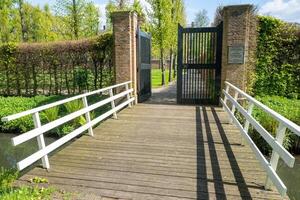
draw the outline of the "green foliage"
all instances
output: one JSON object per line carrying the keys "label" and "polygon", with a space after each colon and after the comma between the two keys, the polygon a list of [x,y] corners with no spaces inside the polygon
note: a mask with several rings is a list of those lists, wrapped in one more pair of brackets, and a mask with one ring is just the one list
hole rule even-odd
{"label": "green foliage", "polygon": [[[274,96],[270,96],[258,97],[257,95],[256,99],[280,114],[297,124],[300,124],[300,100],[293,99],[289,99],[284,97]],[[263,111],[259,109],[255,108],[253,111],[253,115],[256,120],[267,130],[275,137],[275,133],[279,123],[270,116]],[[258,146],[262,151],[263,153],[267,155],[271,153],[271,148],[264,140],[255,130],[251,129],[250,134],[253,139]],[[289,132],[287,132],[283,145],[286,149],[290,149],[293,146],[294,140],[296,136]]]}
{"label": "green foliage", "polygon": [[10,191],[13,185],[13,183],[16,179],[18,176],[18,172],[14,169],[6,169],[2,167],[0,169],[0,198],[2,193]]}
{"label": "green foliage", "polygon": [[[1,106],[0,114],[0,118],[13,114],[14,114],[27,110],[49,103],[50,103],[61,99],[65,97],[57,96],[38,96],[34,97],[30,97],[32,98],[24,97],[0,97],[0,108]],[[30,130],[34,127],[33,123],[32,116],[27,116],[8,122],[4,122],[0,121],[0,132],[6,133],[4,132],[22,133]],[[50,115],[46,117],[45,114],[41,114],[41,120],[45,122],[47,117],[52,120],[54,117]]]}
{"label": "green foliage", "polygon": [[74,126],[73,125],[65,124],[67,125],[62,125],[64,126],[60,129],[59,130],[57,133],[60,137],[64,136],[70,133],[75,130]]}
{"label": "green foliage", "polygon": [[[3,200],[23,200],[44,199],[50,199],[50,195],[54,192],[54,189],[50,188],[38,188],[37,186],[31,187],[24,186],[16,188],[12,187],[14,182],[18,177],[18,172],[14,169],[7,169],[1,168],[0,171],[0,199]],[[32,183],[46,183],[48,182],[45,178],[36,177],[32,179]]]}
{"label": "green foliage", "polygon": [[278,19],[272,17],[260,16],[259,19],[259,30],[257,52],[256,74],[254,88],[254,93],[257,95],[276,95],[294,98],[299,98],[300,90],[300,33],[299,27],[284,22]]}
{"label": "green foliage", "polygon": [[114,79],[114,71],[112,65],[113,40],[111,32],[92,38],[83,40],[47,43],[27,44],[16,45],[12,43],[0,45],[0,94],[5,95],[19,95],[34,96],[40,94],[73,94],[80,93],[84,90],[98,89],[100,87],[111,85]]}
{"label": "green foliage", "polygon": [[35,177],[29,180],[31,183],[48,183],[48,180],[45,178],[37,177]]}
{"label": "green foliage", "polygon": [[[151,79],[152,88],[158,88],[162,86],[161,83],[161,78],[162,80],[161,76],[162,76],[160,69],[153,69],[152,68],[151,73],[152,81]],[[169,74],[167,69],[166,72],[166,80],[169,80]],[[165,83],[168,84],[169,84],[169,82]]]}
{"label": "green foliage", "polygon": [[55,41],[65,39],[76,39],[84,37],[96,36],[99,32],[99,21],[100,15],[99,10],[94,3],[83,0],[58,0],[52,11],[46,3],[43,9],[38,6],[34,6],[24,0],[2,0],[0,3],[0,42],[6,43],[9,42],[36,42]]}
{"label": "green foliage", "polygon": [[55,190],[51,188],[47,188],[29,187],[24,187],[26,186],[15,189],[8,193],[1,194],[0,197],[3,200],[22,200],[20,199],[24,200],[43,199],[51,199],[51,195],[54,191]]}
{"label": "green foliage", "polygon": [[[67,96],[38,96],[34,97],[0,97],[0,107],[2,108],[0,111],[0,118],[27,110],[32,109],[36,107],[54,102],[69,97]],[[40,113],[41,122],[44,124],[59,119],[60,117],[79,110],[83,108],[83,104],[81,100],[77,100],[64,104],[64,106],[58,106],[47,109]],[[19,119],[13,120],[9,122],[4,122],[0,121],[0,132],[7,133],[21,133],[26,132],[34,128],[33,120],[31,115],[29,115]],[[63,136],[71,132],[76,128],[86,123],[86,120],[84,116],[80,116],[74,120],[59,127],[55,129],[50,131],[50,133],[59,136]],[[92,112],[90,112],[91,119],[94,119],[96,115],[98,116],[102,114],[108,110],[111,107],[107,105],[96,109]],[[107,96],[101,96],[97,95],[88,96],[88,101],[90,105],[103,100]]]}
{"label": "green foliage", "polygon": [[54,121],[54,120],[58,119],[59,113],[59,108],[60,107],[57,106],[44,110],[42,114],[43,114],[48,122]]}
{"label": "green foliage", "polygon": [[[83,104],[82,101],[78,100],[74,100],[74,101],[69,102],[65,104],[64,105],[68,113],[72,113],[77,111],[83,108]],[[80,116],[80,117],[74,119],[74,126],[78,126],[83,125],[86,123],[86,120],[84,116]]]}
{"label": "green foliage", "polygon": [[85,0],[57,0],[56,2],[55,9],[56,15],[61,17],[63,26],[62,27],[64,32],[68,37],[68,39],[78,39],[84,37],[94,36],[98,34],[99,26],[99,16],[100,18],[99,10],[94,4]]}
{"label": "green foliage", "polygon": [[[167,56],[168,51],[170,54],[170,60],[172,61],[173,54],[176,52],[177,34],[173,34],[177,32],[178,23],[185,23],[184,5],[182,0],[147,0],[151,6],[153,11],[149,14],[150,20],[149,28],[152,36],[152,47],[153,47],[152,51],[153,55],[159,57],[160,61],[160,65],[162,76],[161,85],[165,85],[165,68],[164,61]],[[171,63],[168,70],[172,69]]]}

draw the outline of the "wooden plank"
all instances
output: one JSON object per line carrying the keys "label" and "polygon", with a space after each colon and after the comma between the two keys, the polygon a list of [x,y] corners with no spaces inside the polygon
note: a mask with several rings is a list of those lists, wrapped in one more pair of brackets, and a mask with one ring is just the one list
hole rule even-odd
{"label": "wooden plank", "polygon": [[39,168],[34,168],[20,178],[19,183],[24,184],[29,179],[35,176],[46,177],[51,185],[69,191],[73,191],[83,195],[92,194],[100,198],[104,197],[127,199],[208,199],[281,199],[277,191],[265,191],[263,187],[266,174],[262,169],[249,147],[240,145],[240,135],[237,129],[232,125],[227,123],[226,115],[221,108],[168,105],[139,104],[133,108],[121,111],[118,115],[118,120],[109,119],[94,129],[94,137],[83,136],[54,155],[50,157],[51,171],[47,172]]}

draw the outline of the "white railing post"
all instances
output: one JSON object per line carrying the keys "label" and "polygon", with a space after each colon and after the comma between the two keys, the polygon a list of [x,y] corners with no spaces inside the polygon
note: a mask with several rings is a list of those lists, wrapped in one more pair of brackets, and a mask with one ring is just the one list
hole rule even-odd
{"label": "white railing post", "polygon": [[[125,87],[126,91],[128,91],[130,87],[129,86],[130,83],[126,84]],[[127,100],[130,100],[130,95],[128,92],[127,96]],[[130,109],[132,106],[131,101],[128,105]]]}
{"label": "white railing post", "polygon": [[[247,113],[248,114],[251,116],[254,106],[254,104],[252,103],[250,103],[248,108]],[[248,134],[248,133],[250,122],[246,119],[245,123],[244,128],[243,128],[246,133]],[[245,141],[242,137],[241,141],[241,145],[245,145]]]}
{"label": "white railing post", "polygon": [[[235,113],[235,106],[233,103],[232,106],[231,111],[234,116]],[[238,95],[239,95],[238,91],[235,91],[234,99],[237,100],[238,99]],[[233,121],[233,120],[231,117],[229,122],[232,123]]]}
{"label": "white railing post", "polygon": [[[277,126],[276,134],[276,138],[277,142],[281,145],[283,144],[284,136],[285,136],[286,128],[283,124],[283,123],[280,122],[278,128]],[[279,156],[277,152],[273,150],[272,153],[271,159],[270,160],[270,164],[272,168],[273,168],[275,172],[278,164]],[[265,189],[271,189],[272,185],[272,183],[271,179],[267,176],[265,187]]]}
{"label": "white railing post", "polygon": [[[43,134],[39,134],[41,135],[37,136],[37,140],[39,149],[40,150],[44,149],[46,147],[45,142],[44,136]],[[39,114],[40,113],[36,112],[32,115],[33,117],[33,119],[35,128],[37,128],[41,127],[41,123],[40,119]],[[50,167],[48,156],[49,155],[44,155],[46,156],[42,157],[42,162],[43,168],[49,169]]]}
{"label": "white railing post", "polygon": [[[111,97],[115,96],[113,94],[113,89],[109,89],[109,93],[110,97]],[[115,101],[113,100],[112,99],[111,104],[112,109],[116,108],[115,107]],[[113,118],[116,119],[117,119],[117,115],[115,111],[113,114]]]}
{"label": "white railing post", "polygon": [[[92,122],[91,121],[90,112],[86,112],[88,113],[85,113],[86,123]],[[87,98],[85,95],[82,99],[84,107],[87,108],[89,107],[87,100]],[[93,136],[94,136],[93,131],[92,125],[88,130],[88,135]]]}
{"label": "white railing post", "polygon": [[[228,93],[229,91],[229,85],[225,83],[226,85],[225,92]],[[227,98],[225,94],[224,99],[224,104],[227,105]],[[224,106],[223,105],[223,110],[225,110]]]}

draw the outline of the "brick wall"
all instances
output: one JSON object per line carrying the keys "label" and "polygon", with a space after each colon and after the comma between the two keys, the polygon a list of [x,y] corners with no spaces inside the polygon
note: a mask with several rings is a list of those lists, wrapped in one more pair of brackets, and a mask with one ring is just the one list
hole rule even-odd
{"label": "brick wall", "polygon": [[[257,33],[256,28],[256,17],[253,12],[253,6],[249,5],[235,5],[233,6],[228,6],[224,7],[223,12],[223,33],[222,56],[222,85],[224,88],[224,82],[225,80],[230,82],[244,90],[248,90],[251,86],[251,78],[255,63],[256,37]],[[228,64],[228,46],[237,46],[244,46],[245,52],[244,60],[246,61],[242,64]]]}
{"label": "brick wall", "polygon": [[113,31],[114,41],[114,62],[116,73],[116,83],[120,83],[131,80],[134,91],[133,94],[137,98],[137,85],[136,66],[137,68],[136,59],[136,34],[138,23],[137,17],[136,13],[129,11],[119,11],[121,12],[116,12],[112,14]]}

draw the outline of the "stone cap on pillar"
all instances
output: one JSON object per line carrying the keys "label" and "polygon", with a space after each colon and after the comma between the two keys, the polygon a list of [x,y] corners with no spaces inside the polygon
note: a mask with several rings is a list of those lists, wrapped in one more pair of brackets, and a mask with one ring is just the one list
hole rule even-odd
{"label": "stone cap on pillar", "polygon": [[232,5],[224,6],[223,10],[224,9],[229,9],[244,8],[249,8],[253,9],[254,7],[254,5],[250,4],[242,4],[238,5]]}
{"label": "stone cap on pillar", "polygon": [[235,14],[238,15],[242,13],[247,10],[249,11],[253,11],[255,10],[255,6],[251,4],[242,4],[238,5],[229,5],[224,7],[223,10],[225,12],[229,10],[233,10],[234,12],[230,14],[234,14],[233,15]]}
{"label": "stone cap on pillar", "polygon": [[120,11],[112,12],[111,15],[112,19],[116,18],[117,17],[123,17],[132,15],[136,15],[137,17],[137,13],[134,11],[129,10],[127,11]]}

